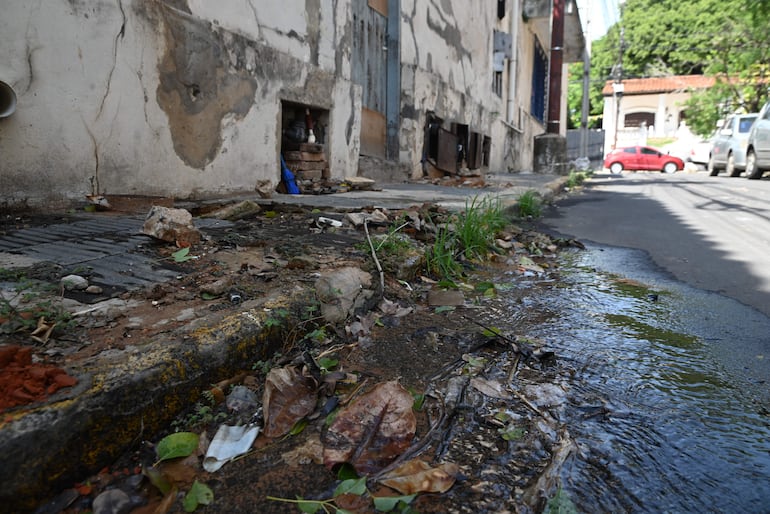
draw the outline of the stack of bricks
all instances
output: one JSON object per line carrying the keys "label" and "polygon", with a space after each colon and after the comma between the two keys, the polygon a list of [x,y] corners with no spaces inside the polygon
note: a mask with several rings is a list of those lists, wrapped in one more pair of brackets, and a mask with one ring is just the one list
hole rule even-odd
{"label": "stack of bricks", "polygon": [[330,176],[330,171],[326,161],[323,149],[323,145],[315,143],[300,143],[297,150],[284,151],[284,157],[287,167],[294,173],[297,185],[303,194],[311,194],[320,192],[324,187],[325,182]]}

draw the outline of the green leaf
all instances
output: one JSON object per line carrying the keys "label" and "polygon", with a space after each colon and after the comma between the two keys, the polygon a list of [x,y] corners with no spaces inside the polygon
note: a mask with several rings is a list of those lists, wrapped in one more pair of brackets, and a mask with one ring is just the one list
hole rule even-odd
{"label": "green leaf", "polygon": [[510,425],[503,429],[499,429],[503,439],[508,441],[512,441],[521,439],[525,435],[525,430],[521,428]]}
{"label": "green leaf", "polygon": [[452,312],[456,310],[457,309],[453,306],[439,306],[433,311],[437,314],[443,313],[446,312]]}
{"label": "green leaf", "polygon": [[439,281],[437,285],[442,288],[447,289],[459,289],[459,288],[458,284],[454,281],[447,279],[443,279]]}
{"label": "green leaf", "polygon": [[504,411],[499,411],[494,415],[494,419],[504,422],[510,421],[511,417],[512,416],[508,413]]}
{"label": "green leaf", "polygon": [[216,298],[217,298],[217,296],[207,292],[202,292],[201,294],[201,298],[205,300],[212,300]]}
{"label": "green leaf", "polygon": [[341,480],[358,479],[359,477],[355,469],[351,464],[346,462],[341,465],[337,473],[337,478]]}
{"label": "green leaf", "polygon": [[362,477],[358,479],[351,479],[345,480],[338,485],[333,494],[335,498],[338,496],[345,494],[352,494],[360,496],[366,492],[366,477]]}
{"label": "green leaf", "polygon": [[387,497],[373,497],[374,505],[376,510],[382,512],[390,512],[401,502],[407,505],[411,503],[417,495],[413,494],[411,495]]}
{"label": "green leaf", "polygon": [[156,451],[158,458],[158,462],[179,457],[185,457],[190,455],[197,449],[199,441],[199,436],[191,432],[178,432],[165,437],[160,441],[156,447]]}
{"label": "green leaf", "polygon": [[548,501],[544,512],[548,514],[577,514],[578,510],[567,494],[566,494],[560,486],[555,496]]}
{"label": "green leaf", "polygon": [[308,424],[308,419],[304,418],[295,423],[293,427],[291,429],[289,433],[289,435],[294,436],[299,434],[305,429]]}
{"label": "green leaf", "polygon": [[490,289],[494,289],[495,287],[494,283],[486,281],[478,283],[475,287],[476,291],[483,292],[487,291]]}
{"label": "green leaf", "polygon": [[193,257],[189,255],[190,247],[185,247],[172,254],[172,258],[174,259],[174,262],[179,263],[187,261],[193,258]]}
{"label": "green leaf", "polygon": [[490,327],[492,328],[482,330],[482,333],[485,337],[492,338],[502,335],[502,331],[499,329],[495,327]]}
{"label": "green leaf", "polygon": [[329,371],[338,365],[339,361],[335,359],[325,357],[318,360],[318,364],[321,369],[325,371]]}
{"label": "green leaf", "polygon": [[424,405],[425,399],[425,394],[419,393],[412,388],[407,389],[414,399],[413,410],[420,411]]}
{"label": "green leaf", "polygon": [[318,510],[323,509],[323,504],[320,502],[307,500],[303,500],[299,499],[297,506],[303,513],[310,514],[315,514]]}
{"label": "green leaf", "polygon": [[186,512],[192,512],[196,510],[199,505],[208,505],[213,501],[214,497],[213,491],[206,485],[195,480],[191,488],[187,493],[183,501],[183,507]]}

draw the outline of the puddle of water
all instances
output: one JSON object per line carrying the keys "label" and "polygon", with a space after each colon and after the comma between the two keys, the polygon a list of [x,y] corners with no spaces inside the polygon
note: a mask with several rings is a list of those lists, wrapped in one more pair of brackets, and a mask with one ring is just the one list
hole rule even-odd
{"label": "puddle of water", "polygon": [[[547,340],[565,365],[574,369],[565,423],[579,448],[578,456],[562,470],[563,487],[582,512],[767,512],[770,501],[770,389],[770,319],[752,309],[718,295],[693,289],[658,272],[640,251],[593,247],[584,252],[566,255],[561,272],[565,280],[524,301],[529,306],[553,313],[529,333]],[[520,300],[509,308],[520,310]]]}

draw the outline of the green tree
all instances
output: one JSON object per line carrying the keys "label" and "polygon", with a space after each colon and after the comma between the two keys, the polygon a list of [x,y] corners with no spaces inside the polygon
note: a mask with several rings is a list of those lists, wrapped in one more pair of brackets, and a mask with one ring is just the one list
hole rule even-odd
{"label": "green tree", "polygon": [[712,132],[717,120],[727,112],[741,109],[750,112],[756,111],[766,99],[770,58],[770,34],[767,30],[767,21],[770,17],[770,2],[762,0],[627,0],[623,7],[621,22],[611,27],[607,34],[592,44],[590,105],[592,117],[600,116],[603,109],[603,98],[601,91],[605,83],[621,71],[623,78],[702,74],[715,76],[715,87],[694,94],[688,105],[688,121],[691,128],[704,135]]}

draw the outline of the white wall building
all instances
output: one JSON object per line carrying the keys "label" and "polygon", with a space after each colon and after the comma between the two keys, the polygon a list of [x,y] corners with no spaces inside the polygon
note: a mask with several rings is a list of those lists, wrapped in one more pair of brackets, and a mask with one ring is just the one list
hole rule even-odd
{"label": "white wall building", "polygon": [[[302,123],[309,112],[332,179],[361,174],[398,181],[423,176],[428,160],[441,154],[443,165],[510,171],[532,169],[532,138],[544,131],[542,110],[547,93],[551,0],[514,0],[490,2],[407,0],[332,1],[326,0],[243,0],[223,2],[200,0],[102,0],[54,2],[6,1],[0,23],[0,80],[13,88],[17,101],[14,114],[0,118],[0,209],[71,206],[89,195],[138,195],[198,199],[250,192],[263,181],[278,185],[286,130]],[[564,65],[581,58],[584,43],[574,0],[566,1]],[[443,145],[454,136],[462,147],[462,155],[448,156],[438,142],[440,132]],[[566,102],[566,70],[561,102]]]}

